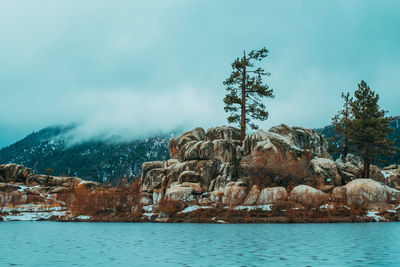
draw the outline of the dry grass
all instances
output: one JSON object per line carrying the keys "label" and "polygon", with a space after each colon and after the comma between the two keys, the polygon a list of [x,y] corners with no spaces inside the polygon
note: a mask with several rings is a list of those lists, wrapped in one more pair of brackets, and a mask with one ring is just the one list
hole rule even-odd
{"label": "dry grass", "polygon": [[129,184],[122,184],[117,187],[113,187],[105,186],[92,189],[88,188],[85,184],[76,184],[72,186],[64,192],[58,195],[58,200],[64,201],[75,215],[79,215],[81,214],[95,216],[118,216],[122,214],[127,214],[130,216],[141,216],[142,211],[140,201],[140,187],[139,182],[134,182]]}

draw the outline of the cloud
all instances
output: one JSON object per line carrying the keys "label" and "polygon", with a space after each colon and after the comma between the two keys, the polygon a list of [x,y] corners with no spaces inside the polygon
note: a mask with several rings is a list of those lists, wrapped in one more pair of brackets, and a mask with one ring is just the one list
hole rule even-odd
{"label": "cloud", "polygon": [[[79,126],[70,133],[73,138],[73,142],[79,142],[92,139],[107,139],[115,135],[121,136],[124,140],[130,140],[152,136],[161,133],[169,133],[180,128],[189,128],[196,127],[200,125],[207,127],[218,124],[223,119],[223,115],[220,109],[219,100],[208,93],[200,93],[202,90],[187,87],[183,87],[175,91],[158,93],[134,91],[127,89],[117,89],[98,92],[99,91],[89,90],[70,97],[75,98],[73,112],[69,118],[71,122],[78,122]],[[70,110],[68,102],[58,104],[63,109]]]}
{"label": "cloud", "polygon": [[381,106],[394,114],[400,114],[398,101],[400,90],[398,80],[400,53],[398,47],[400,18],[397,13],[400,7],[399,1],[388,1],[383,5],[374,1],[299,2],[257,1],[180,1],[95,1],[5,0],[0,3],[0,146],[14,142],[31,132],[53,124],[81,123],[74,135],[81,139],[118,134],[130,139],[162,131],[167,131],[180,127],[186,129],[197,126],[207,127],[226,124],[222,101],[225,92],[221,82],[230,75],[230,63],[244,51],[265,46],[271,51],[262,66],[273,75],[266,81],[275,91],[276,98],[265,102],[271,118],[260,126],[265,129],[280,123],[309,127],[320,127],[327,124],[341,105],[340,93],[345,90],[354,91],[362,78],[381,95]]}

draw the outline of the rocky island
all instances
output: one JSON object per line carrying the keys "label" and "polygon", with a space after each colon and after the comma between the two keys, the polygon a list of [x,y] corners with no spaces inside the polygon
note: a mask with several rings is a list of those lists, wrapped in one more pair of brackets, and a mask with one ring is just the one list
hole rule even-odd
{"label": "rocky island", "polygon": [[400,221],[400,167],[393,165],[380,169],[376,166],[371,165],[371,176],[367,179],[362,178],[362,162],[355,156],[350,154],[334,161],[328,153],[326,139],[314,130],[280,125],[265,131],[259,130],[246,136],[243,142],[240,142],[240,130],[233,127],[225,126],[207,129],[196,128],[170,140],[169,145],[170,159],[162,161],[145,162],[142,167],[141,179],[131,184],[122,181],[119,186],[112,187],[74,177],[64,177],[36,174],[31,169],[15,164],[0,165],[0,220],[114,221],[151,222],[213,222],[217,223],[272,222],[343,222]]}

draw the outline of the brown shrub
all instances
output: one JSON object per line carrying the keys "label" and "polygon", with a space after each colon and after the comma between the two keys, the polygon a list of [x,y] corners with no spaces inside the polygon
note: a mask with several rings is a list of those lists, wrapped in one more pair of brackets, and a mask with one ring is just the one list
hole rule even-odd
{"label": "brown shrub", "polygon": [[263,150],[259,151],[254,151],[242,159],[240,168],[241,176],[248,177],[249,181],[248,184],[252,185],[255,184],[261,187],[271,187],[280,186],[288,188],[299,184],[303,184],[305,178],[311,175],[308,166],[310,158],[310,154],[308,153],[298,155],[292,151],[281,151],[280,153],[276,153],[272,150]]}
{"label": "brown shrub", "polygon": [[127,213],[134,216],[141,216],[140,192],[139,182],[135,182],[128,184],[120,184],[118,188],[107,186],[92,189],[87,188],[85,184],[75,184],[68,191],[59,194],[58,199],[64,201],[71,209],[74,214],[96,215],[105,214],[119,215],[122,214]]}
{"label": "brown shrub", "polygon": [[173,215],[180,211],[184,209],[185,207],[184,203],[180,201],[170,200],[172,199],[167,199],[163,198],[159,203],[157,210],[159,212],[164,212],[170,215]]}

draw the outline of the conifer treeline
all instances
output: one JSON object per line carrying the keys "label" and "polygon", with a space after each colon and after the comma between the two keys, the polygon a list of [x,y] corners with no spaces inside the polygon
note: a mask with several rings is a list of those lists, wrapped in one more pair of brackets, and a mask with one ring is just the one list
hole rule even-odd
{"label": "conifer treeline", "polygon": [[330,147],[331,152],[335,152],[340,153],[343,160],[349,152],[361,156],[364,165],[363,172],[363,177],[366,178],[370,176],[370,166],[382,157],[391,157],[396,150],[394,146],[394,142],[387,138],[393,131],[389,124],[397,118],[386,116],[387,111],[381,109],[378,103],[380,96],[370,89],[366,82],[362,81],[361,82],[351,98],[350,93],[342,93],[342,97],[344,101],[343,108],[332,119],[332,123],[336,134],[335,138],[339,141],[336,146]]}

